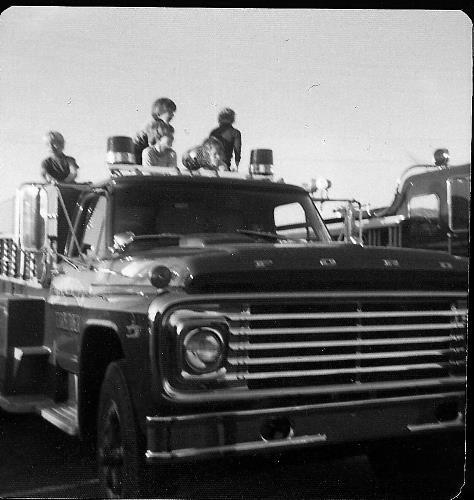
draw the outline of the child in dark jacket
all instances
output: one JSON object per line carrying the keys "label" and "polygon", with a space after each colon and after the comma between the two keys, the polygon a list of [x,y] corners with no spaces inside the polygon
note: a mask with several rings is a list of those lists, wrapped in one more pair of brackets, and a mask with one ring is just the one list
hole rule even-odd
{"label": "child in dark jacket", "polygon": [[218,119],[219,127],[211,131],[210,136],[218,139],[222,144],[224,151],[224,161],[230,170],[232,156],[234,155],[235,166],[238,168],[241,157],[241,134],[239,130],[233,127],[233,124],[235,120],[235,112],[229,108],[225,108],[219,112]]}

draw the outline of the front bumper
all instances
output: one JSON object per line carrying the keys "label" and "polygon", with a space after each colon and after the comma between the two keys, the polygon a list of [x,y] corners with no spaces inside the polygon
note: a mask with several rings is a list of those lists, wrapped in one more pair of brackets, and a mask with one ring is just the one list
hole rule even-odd
{"label": "front bumper", "polygon": [[400,438],[414,436],[425,433],[439,433],[464,430],[464,392],[451,392],[444,394],[412,396],[384,399],[374,399],[352,402],[293,406],[273,409],[261,409],[166,417],[154,416],[147,417],[147,447],[146,458],[149,463],[172,462],[249,454],[280,452],[288,450],[334,444],[362,442],[390,438]]}

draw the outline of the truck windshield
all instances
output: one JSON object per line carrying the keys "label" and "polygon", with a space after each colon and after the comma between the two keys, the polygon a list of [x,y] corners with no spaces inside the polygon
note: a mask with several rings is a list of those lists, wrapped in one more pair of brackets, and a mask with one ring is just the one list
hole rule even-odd
{"label": "truck windshield", "polygon": [[114,196],[114,207],[113,230],[114,234],[130,231],[137,235],[181,234],[204,233],[237,233],[247,231],[250,238],[259,239],[259,235],[250,233],[273,233],[284,239],[302,238],[308,241],[330,241],[330,237],[313,203],[305,193],[291,190],[277,190],[259,189],[254,185],[248,186],[225,184],[204,185],[200,184],[151,184],[119,186]]}

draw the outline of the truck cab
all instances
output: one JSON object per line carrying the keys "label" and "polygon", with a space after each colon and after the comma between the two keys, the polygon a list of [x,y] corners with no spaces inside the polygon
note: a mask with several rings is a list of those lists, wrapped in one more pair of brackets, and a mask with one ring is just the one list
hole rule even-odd
{"label": "truck cab", "polygon": [[[443,253],[408,249],[371,248],[347,242],[333,242],[309,194],[300,187],[269,180],[268,168],[259,168],[263,178],[201,172],[153,171],[132,164],[111,166],[114,176],[101,183],[77,185],[25,184],[18,192],[17,236],[2,240],[0,351],[0,409],[11,412],[36,412],[65,432],[96,443],[99,476],[105,497],[136,497],[152,486],[155,495],[166,482],[169,464],[254,453],[282,453],[327,445],[367,443],[381,463],[376,444],[388,439],[413,443],[420,438],[430,441],[462,434],[464,427],[467,259]],[[146,480],[148,467],[159,470],[161,480],[152,484]]]}
{"label": "truck cab", "polygon": [[[470,188],[471,164],[448,166],[449,157],[447,150],[437,150],[436,155],[441,160],[431,165],[415,165],[408,168],[402,175],[397,184],[396,193],[390,206],[361,211],[361,221],[355,220],[354,228],[362,230],[364,243],[368,245],[419,248],[441,251],[446,251],[455,255],[468,256],[469,239]],[[337,237],[343,225],[342,219],[330,218],[325,220],[333,237]],[[446,157],[441,156],[443,151]]]}

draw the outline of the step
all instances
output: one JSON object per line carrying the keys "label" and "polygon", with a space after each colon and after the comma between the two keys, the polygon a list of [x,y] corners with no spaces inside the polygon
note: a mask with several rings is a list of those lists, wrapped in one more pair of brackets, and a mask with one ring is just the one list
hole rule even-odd
{"label": "step", "polygon": [[14,347],[14,358],[20,362],[24,357],[48,358],[52,350],[46,346],[42,345],[40,346],[36,346]]}
{"label": "step", "polygon": [[39,413],[43,418],[62,430],[63,431],[72,436],[78,435],[79,431],[77,405],[67,402],[65,403],[59,404],[49,407],[40,409]]}
{"label": "step", "polygon": [[45,395],[32,394],[20,395],[9,395],[5,396],[0,394],[0,408],[9,413],[31,413],[37,411],[41,408],[50,406],[54,404],[53,400]]}
{"label": "step", "polygon": [[7,375],[9,392],[20,394],[41,394],[46,392],[50,367],[48,362],[51,352],[50,348],[43,346],[28,346],[22,347],[20,346],[13,349],[13,357],[10,375]]}

